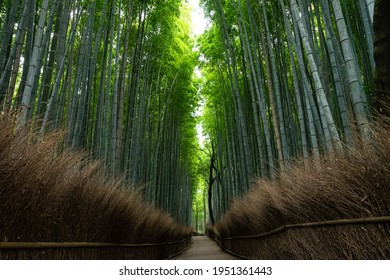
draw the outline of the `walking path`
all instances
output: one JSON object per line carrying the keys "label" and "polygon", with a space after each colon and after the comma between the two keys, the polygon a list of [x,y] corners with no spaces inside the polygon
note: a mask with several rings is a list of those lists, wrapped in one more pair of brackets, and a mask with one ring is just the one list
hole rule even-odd
{"label": "walking path", "polygon": [[192,236],[192,242],[191,246],[188,251],[187,251],[175,259],[179,260],[229,260],[235,259],[235,257],[224,252],[216,243],[206,236]]}

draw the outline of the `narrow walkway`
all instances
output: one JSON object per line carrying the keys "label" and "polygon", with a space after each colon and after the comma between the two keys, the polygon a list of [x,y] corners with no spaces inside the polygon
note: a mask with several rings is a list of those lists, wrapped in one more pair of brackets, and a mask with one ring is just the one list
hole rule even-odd
{"label": "narrow walkway", "polygon": [[191,246],[188,251],[184,253],[176,258],[178,260],[229,260],[235,259],[235,257],[224,252],[216,243],[206,236],[192,236],[192,242]]}

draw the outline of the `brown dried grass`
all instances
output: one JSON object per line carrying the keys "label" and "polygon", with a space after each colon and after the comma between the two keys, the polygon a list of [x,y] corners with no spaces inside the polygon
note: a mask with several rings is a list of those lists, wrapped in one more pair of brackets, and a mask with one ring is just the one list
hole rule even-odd
{"label": "brown dried grass", "polygon": [[[222,221],[215,226],[215,230],[221,237],[253,235],[266,232],[284,225],[331,220],[386,216],[390,216],[390,119],[381,119],[380,123],[372,124],[372,140],[369,144],[357,141],[353,147],[345,147],[345,154],[339,154],[332,160],[323,158],[318,166],[312,161],[306,169],[303,163],[297,162],[288,173],[274,181],[259,179],[246,196],[234,202]],[[307,228],[294,228],[262,238],[227,240],[223,241],[223,246],[240,255],[256,259],[390,259],[390,223],[377,224],[338,225]]]}
{"label": "brown dried grass", "polygon": [[[98,162],[89,162],[83,154],[62,151],[59,140],[61,135],[57,133],[49,135],[42,139],[38,139],[37,134],[28,133],[24,128],[16,130],[12,119],[0,119],[0,242],[8,241],[31,242],[90,242],[113,243],[157,243],[184,239],[191,237],[191,229],[175,224],[171,217],[147,206],[136,192],[123,184],[120,180],[110,180],[102,171]],[[172,246],[161,246],[141,248],[113,248],[87,249],[83,248],[40,250],[0,250],[0,259],[164,259],[181,250],[189,244],[183,243]]]}

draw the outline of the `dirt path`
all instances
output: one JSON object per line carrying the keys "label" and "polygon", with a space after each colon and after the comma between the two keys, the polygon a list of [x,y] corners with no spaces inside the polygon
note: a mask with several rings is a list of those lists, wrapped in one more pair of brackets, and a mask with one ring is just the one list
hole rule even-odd
{"label": "dirt path", "polygon": [[179,260],[222,260],[235,259],[234,257],[226,253],[213,241],[206,236],[192,236],[192,243],[190,249],[186,252],[175,259]]}

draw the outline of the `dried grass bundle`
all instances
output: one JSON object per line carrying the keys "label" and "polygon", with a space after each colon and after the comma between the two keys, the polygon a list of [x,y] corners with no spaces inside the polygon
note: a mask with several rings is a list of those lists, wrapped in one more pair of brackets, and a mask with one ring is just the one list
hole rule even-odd
{"label": "dried grass bundle", "polygon": [[[50,242],[92,242],[115,243],[155,243],[173,241],[191,237],[191,229],[175,224],[171,217],[146,206],[135,191],[125,187],[121,181],[108,179],[102,171],[98,162],[88,162],[82,154],[61,150],[58,133],[49,135],[42,140],[22,129],[16,130],[12,120],[3,118],[0,122],[0,242],[35,242],[39,241]],[[164,259],[188,246],[185,242],[168,247],[160,246],[141,248],[84,248],[39,250],[0,250],[0,259]]]}
{"label": "dried grass bundle", "polygon": [[[215,230],[221,238],[228,237],[251,235],[267,232],[285,225],[343,219],[390,216],[390,123],[388,119],[382,119],[379,123],[373,124],[371,144],[356,141],[353,147],[345,147],[345,153],[337,155],[332,160],[322,159],[319,165],[313,161],[306,169],[302,163],[297,163],[283,176],[276,181],[258,180],[246,196],[234,202],[222,221],[215,226]],[[223,240],[221,245],[240,255],[257,259],[390,259],[390,223],[371,224],[338,225],[303,228],[293,228],[260,238]]]}

